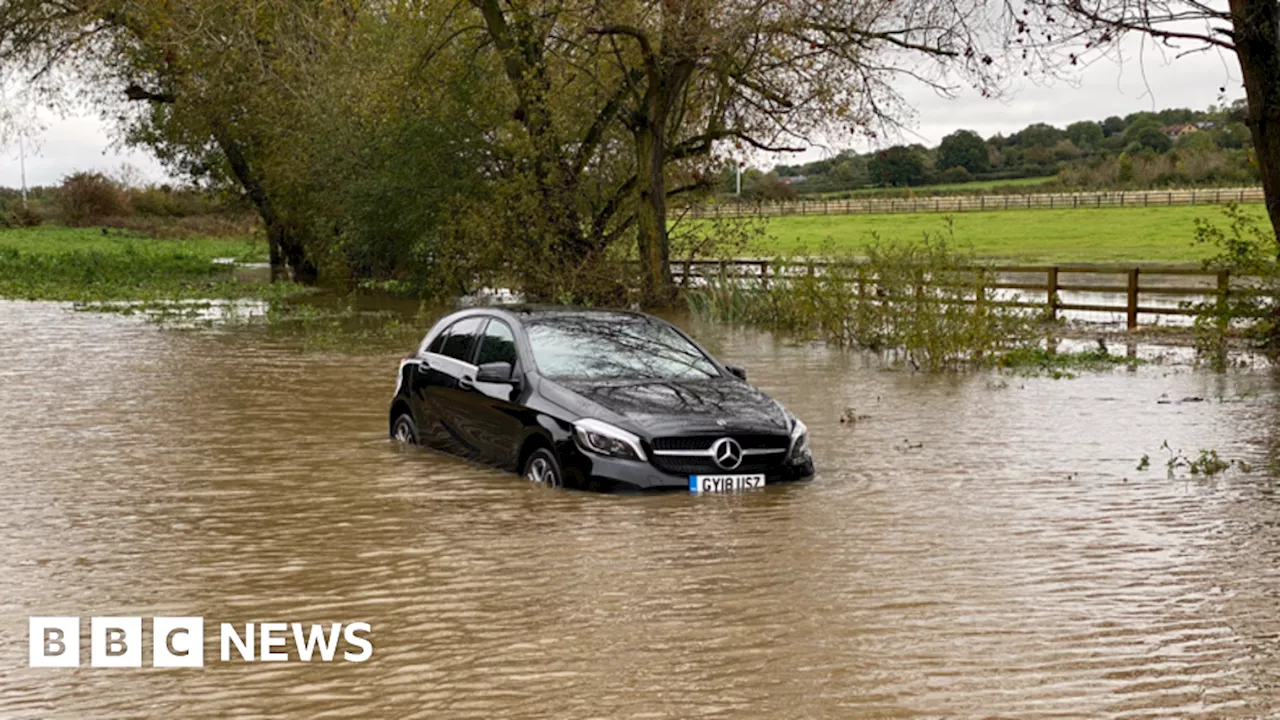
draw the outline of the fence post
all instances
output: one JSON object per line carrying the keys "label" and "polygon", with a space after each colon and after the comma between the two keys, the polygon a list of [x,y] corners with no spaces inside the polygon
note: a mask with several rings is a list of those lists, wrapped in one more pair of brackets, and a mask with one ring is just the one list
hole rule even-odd
{"label": "fence post", "polygon": [[980,208],[985,211],[985,195],[981,195],[980,198]]}
{"label": "fence post", "polygon": [[1048,318],[1052,322],[1057,321],[1058,299],[1057,293],[1059,284],[1058,277],[1059,271],[1056,265],[1049,268],[1047,274],[1047,290]]}
{"label": "fence post", "polygon": [[1218,309],[1221,316],[1226,317],[1225,313],[1229,290],[1229,271],[1225,270],[1220,270],[1217,275],[1218,291]]}
{"label": "fence post", "polygon": [[1135,267],[1128,270],[1128,292],[1127,315],[1127,329],[1132,330],[1137,327],[1138,311],[1138,296],[1139,268]]}
{"label": "fence post", "polygon": [[761,260],[761,276],[763,289],[767,290],[769,278],[768,272],[769,260]]}

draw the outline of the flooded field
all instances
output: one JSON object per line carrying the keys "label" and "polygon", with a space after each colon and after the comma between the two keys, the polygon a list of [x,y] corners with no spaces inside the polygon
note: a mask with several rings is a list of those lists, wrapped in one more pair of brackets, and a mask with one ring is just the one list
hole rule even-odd
{"label": "flooded field", "polygon": [[[937,376],[885,371],[867,357],[776,341],[765,333],[688,324],[696,336],[807,422],[820,473],[812,482],[735,496],[605,496],[539,488],[512,476],[388,442],[385,413],[402,347],[373,347],[365,354],[305,350],[301,340],[248,328],[166,331],[135,318],[75,312],[64,305],[0,302],[0,659],[0,717],[87,717],[756,718],[942,717],[1249,718],[1280,716],[1280,498],[1270,460],[1280,456],[1280,388],[1268,372],[1209,373],[1160,364],[1065,380],[982,373]],[[36,615],[122,616],[201,615],[207,622],[205,668],[108,670],[84,666],[67,670],[27,668],[27,617]],[[363,664],[217,662],[216,622],[370,622],[374,657]],[[1193,458],[1203,449],[1254,465],[1209,479],[1166,476],[1164,442]]]}

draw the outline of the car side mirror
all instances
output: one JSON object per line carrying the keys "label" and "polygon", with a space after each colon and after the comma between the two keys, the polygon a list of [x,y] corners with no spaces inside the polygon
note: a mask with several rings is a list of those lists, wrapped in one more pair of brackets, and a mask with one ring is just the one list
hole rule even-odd
{"label": "car side mirror", "polygon": [[514,369],[512,363],[502,362],[493,362],[480,365],[477,370],[476,377],[476,382],[507,384],[511,384],[514,382],[512,377]]}
{"label": "car side mirror", "polygon": [[747,379],[747,373],[744,367],[734,365],[730,365],[725,367],[732,375],[744,381]]}

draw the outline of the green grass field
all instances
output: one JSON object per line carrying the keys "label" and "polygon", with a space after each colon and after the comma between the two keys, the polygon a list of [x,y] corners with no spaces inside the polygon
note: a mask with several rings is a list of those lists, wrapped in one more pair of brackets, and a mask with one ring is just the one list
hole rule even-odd
{"label": "green grass field", "polygon": [[[971,246],[978,256],[1038,263],[1055,262],[1105,263],[1110,262],[1181,263],[1200,261],[1214,252],[1212,248],[1194,244],[1194,218],[1201,217],[1217,222],[1221,217],[1220,209],[1210,206],[1178,206],[1170,207],[1046,210],[1042,209],[962,213],[951,215],[957,247]],[[767,229],[774,238],[757,249],[757,254],[805,254],[818,255],[858,251],[872,242],[874,234],[884,241],[920,240],[925,234],[946,233],[946,214],[906,214],[790,216],[769,219]],[[1266,224],[1265,209],[1259,204],[1243,208]]]}
{"label": "green grass field", "polygon": [[83,251],[117,254],[134,251],[171,252],[210,260],[223,257],[232,257],[245,262],[265,262],[267,258],[267,247],[264,240],[250,237],[228,238],[152,239],[125,231],[111,230],[106,234],[99,228],[74,228],[58,226],[37,227],[0,230],[0,249],[12,249],[24,253],[55,254]]}
{"label": "green grass field", "polygon": [[0,297],[40,300],[140,300],[253,295],[257,289],[225,279],[225,266],[214,266],[213,258],[232,258],[242,262],[266,260],[266,242],[249,238],[152,239],[116,231],[105,235],[100,228],[47,227],[0,230]]}

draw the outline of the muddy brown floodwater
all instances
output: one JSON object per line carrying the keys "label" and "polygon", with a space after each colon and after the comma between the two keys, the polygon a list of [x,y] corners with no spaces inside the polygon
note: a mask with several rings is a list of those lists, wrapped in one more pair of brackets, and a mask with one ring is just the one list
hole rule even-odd
{"label": "muddy brown floodwater", "polygon": [[[302,351],[297,341],[248,329],[166,331],[132,318],[74,312],[61,304],[0,303],[0,717],[127,717],[716,718],[985,717],[1195,718],[1280,717],[1280,500],[1267,462],[1280,444],[1280,396],[1274,377],[1259,371],[1219,375],[1166,365],[1061,380],[980,374],[933,376],[883,371],[864,357],[780,342],[758,332],[692,325],[694,333],[808,422],[820,473],[813,482],[735,496],[609,496],[540,489],[509,475],[388,442],[385,415],[400,348],[361,355]],[[80,669],[27,668],[27,619],[37,614],[88,616],[203,615],[208,630],[204,668],[117,670],[88,667],[87,637]],[[218,662],[217,622],[370,622],[374,656],[363,664]],[[1162,443],[1192,454],[1203,448],[1259,466],[1205,480],[1167,478]],[[1134,470],[1144,452],[1152,469]]]}

